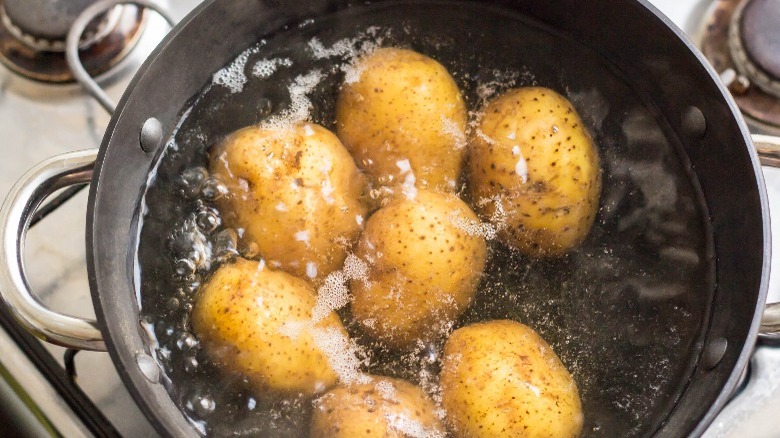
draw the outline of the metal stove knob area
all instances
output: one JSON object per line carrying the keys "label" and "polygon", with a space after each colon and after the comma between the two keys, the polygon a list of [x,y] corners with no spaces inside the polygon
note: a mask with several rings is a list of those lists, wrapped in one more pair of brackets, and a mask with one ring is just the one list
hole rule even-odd
{"label": "metal stove knob area", "polygon": [[780,0],[714,0],[703,18],[699,44],[702,51],[709,61],[720,74],[723,81],[728,87],[743,114],[754,132],[780,134]]}
{"label": "metal stove knob area", "polygon": [[780,0],[750,0],[741,3],[732,17],[728,37],[728,46],[737,70],[749,80],[751,84],[760,88],[765,92],[780,99]]}
{"label": "metal stove knob area", "polygon": [[[15,73],[34,80],[53,83],[72,82],[74,78],[65,59],[65,43],[68,32],[75,21],[84,10],[94,4],[97,0],[0,0],[0,62]],[[87,71],[93,76],[106,72],[124,58],[139,40],[145,22],[143,9],[130,5],[122,5],[114,8],[96,17],[85,30],[79,43],[80,57]]]}

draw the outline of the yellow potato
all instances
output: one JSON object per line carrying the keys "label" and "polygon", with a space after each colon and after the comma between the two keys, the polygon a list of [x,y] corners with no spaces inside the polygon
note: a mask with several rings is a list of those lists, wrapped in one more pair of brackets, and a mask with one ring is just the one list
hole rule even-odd
{"label": "yellow potato", "polygon": [[562,254],[581,243],[590,231],[598,209],[601,180],[598,152],[580,117],[568,100],[551,90],[544,88],[520,88],[508,91],[487,105],[482,111],[482,117],[470,140],[469,184],[473,200],[481,216],[498,225],[503,239],[523,253],[534,256],[553,256]]}
{"label": "yellow potato", "polygon": [[[315,291],[307,282],[282,271],[274,271],[258,262],[237,258],[234,263],[220,266],[198,293],[192,315],[192,326],[211,358],[224,369],[245,375],[260,390],[268,389],[284,393],[299,393],[308,395],[321,392],[336,383],[337,375],[328,363],[327,356],[315,344],[311,329],[301,327],[310,321],[315,303]],[[314,326],[314,330],[335,330],[347,337],[338,315],[332,312]]]}
{"label": "yellow potato", "polygon": [[255,243],[260,254],[270,266],[284,270],[298,276],[313,279],[316,284],[331,272],[341,268],[346,256],[346,249],[358,236],[367,213],[367,207],[364,201],[365,177],[357,168],[352,158],[334,134],[317,124],[303,124],[290,128],[273,128],[249,127],[235,132],[218,145],[211,155],[210,171],[228,186],[231,194],[223,199],[220,206],[227,226],[244,229],[244,244]]}
{"label": "yellow potato", "polygon": [[454,331],[445,344],[440,382],[442,394],[442,404],[447,413],[447,423],[455,437],[543,437],[558,438],[578,436],[584,422],[576,383],[548,344],[534,331],[523,324],[506,320],[496,320],[467,326]]}
{"label": "yellow potato", "polygon": [[350,284],[352,295],[351,312],[367,333],[391,346],[400,347],[412,345],[419,339],[425,341],[441,335],[455,319],[470,304],[483,271],[486,259],[486,242],[476,228],[478,218],[463,201],[455,195],[423,190],[419,190],[413,198],[400,196],[371,216],[356,246],[355,254],[368,264],[368,281],[353,280]]}
{"label": "yellow potato", "polygon": [[465,105],[457,85],[444,67],[434,60],[411,50],[386,48],[378,50],[357,62],[355,69],[357,79],[347,78],[338,97],[336,111],[337,133],[358,164],[370,175],[375,186],[392,186],[412,178],[418,187],[454,192],[457,188],[465,152],[467,115]]}
{"label": "yellow potato", "polygon": [[310,438],[335,438],[374,437],[399,438],[411,436],[439,437],[443,438],[445,434],[444,427],[436,415],[436,406],[419,387],[403,380],[376,376],[368,383],[336,387],[316,400],[310,431]]}

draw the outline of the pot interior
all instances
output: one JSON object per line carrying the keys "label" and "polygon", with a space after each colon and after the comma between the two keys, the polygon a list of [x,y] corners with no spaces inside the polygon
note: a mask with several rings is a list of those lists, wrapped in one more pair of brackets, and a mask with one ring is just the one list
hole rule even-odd
{"label": "pot interior", "polygon": [[[559,258],[535,259],[517,254],[497,240],[489,241],[490,257],[477,297],[454,328],[489,319],[512,319],[533,327],[553,348],[577,381],[585,415],[584,436],[642,436],[661,431],[691,433],[709,408],[687,402],[704,370],[697,366],[711,329],[734,341],[722,367],[714,367],[716,386],[725,386],[748,335],[762,270],[761,205],[752,158],[744,146],[744,135],[728,104],[704,67],[679,39],[640,4],[614,5],[664,39],[653,49],[636,39],[633,51],[615,51],[616,42],[603,32],[593,10],[576,19],[550,9],[463,2],[377,2],[306,19],[306,14],[243,46],[245,50],[178,106],[179,122],[170,124],[170,139],[150,165],[152,176],[144,193],[136,262],[140,323],[150,334],[143,348],[155,357],[167,378],[162,380],[173,401],[196,430],[217,435],[254,431],[264,435],[306,435],[311,404],[298,398],[280,402],[256,393],[240,378],[225,378],[194,342],[188,316],[197,288],[221,262],[218,240],[224,225],[209,233],[198,229],[197,212],[217,207],[213,201],[192,195],[192,182],[182,178],[208,166],[209,148],[233,131],[289,112],[301,99],[291,97],[290,89],[303,80],[313,80],[303,96],[310,103],[309,120],[335,131],[335,99],[352,55],[371,45],[411,48],[444,64],[459,86],[470,111],[477,112],[484,103],[510,87],[546,86],[569,98],[582,117],[599,150],[603,182],[599,212],[593,228],[583,245]],[[350,328],[348,312],[341,314],[345,324],[371,360],[364,371],[409,379],[435,395],[436,383],[426,386],[419,372],[404,366],[422,353],[414,351],[407,356],[375,344]],[[736,156],[733,168],[748,189],[741,206],[724,205],[725,182],[714,182],[712,173],[725,174],[716,160],[702,160],[701,147],[709,142],[713,154]],[[741,237],[757,244],[758,255],[748,255],[743,273],[718,264],[716,256],[729,259],[734,250],[717,252],[718,247]],[[708,122],[720,118],[725,129],[694,138],[681,120],[687,108],[700,108]],[[729,327],[720,306],[737,285],[754,286],[743,309],[731,308],[729,314],[741,314]],[[709,97],[703,103],[688,99],[672,78],[687,80]],[[175,272],[187,256],[204,269],[184,278]],[[745,222],[747,238],[731,228],[737,218]],[[701,400],[713,403],[720,391],[717,387]],[[685,54],[672,64],[664,50]],[[739,210],[756,212],[758,218],[746,218]],[[731,138],[731,149],[724,149],[723,139]],[[436,375],[437,363],[424,370]],[[670,413],[685,410],[679,421]],[[425,347],[436,352],[440,343]]]}

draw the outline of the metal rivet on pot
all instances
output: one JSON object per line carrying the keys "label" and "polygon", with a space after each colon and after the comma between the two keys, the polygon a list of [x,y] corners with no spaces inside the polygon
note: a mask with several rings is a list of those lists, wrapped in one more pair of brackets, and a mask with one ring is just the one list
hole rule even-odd
{"label": "metal rivet on pot", "polygon": [[705,369],[709,370],[718,365],[724,356],[727,349],[728,343],[726,339],[721,337],[718,337],[709,342],[705,349],[702,359],[701,364]]}
{"label": "metal rivet on pot", "polygon": [[704,135],[706,131],[706,120],[701,110],[694,106],[689,106],[684,112],[682,116],[682,126],[686,134],[693,139],[701,139]]}
{"label": "metal rivet on pot", "polygon": [[150,382],[154,383],[158,383],[160,378],[160,368],[152,357],[144,353],[136,353],[136,361],[138,366],[142,373]]}
{"label": "metal rivet on pot", "polygon": [[140,134],[140,145],[143,151],[148,152],[153,152],[162,144],[163,136],[163,131],[161,122],[153,117],[146,120],[142,126]]}

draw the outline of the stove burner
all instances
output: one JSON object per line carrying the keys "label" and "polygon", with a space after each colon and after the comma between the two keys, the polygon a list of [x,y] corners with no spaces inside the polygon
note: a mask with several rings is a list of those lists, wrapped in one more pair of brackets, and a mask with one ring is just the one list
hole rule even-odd
{"label": "stove burner", "polygon": [[718,0],[713,3],[705,17],[701,42],[701,50],[729,88],[747,121],[759,129],[775,133],[780,132],[780,0]]}
{"label": "stove burner", "polygon": [[729,46],[738,70],[754,84],[770,94],[780,98],[780,0],[751,0],[741,5],[735,12],[729,32]]}
{"label": "stove burner", "polygon": [[[15,73],[34,80],[52,83],[74,82],[74,77],[65,59],[65,37],[51,39],[26,32],[8,16],[5,6],[6,0],[0,0],[0,62]],[[111,11],[102,15],[91,23],[80,42],[80,58],[88,73],[93,77],[102,74],[118,63],[128,54],[138,41],[145,23],[146,14],[141,7],[129,6],[118,6]]]}

